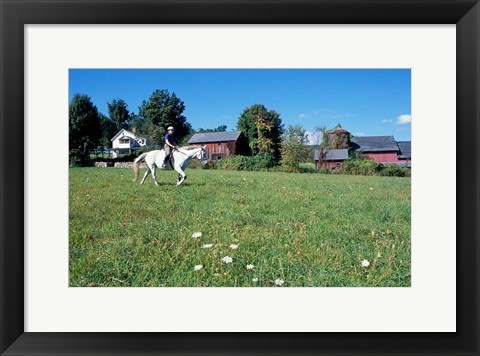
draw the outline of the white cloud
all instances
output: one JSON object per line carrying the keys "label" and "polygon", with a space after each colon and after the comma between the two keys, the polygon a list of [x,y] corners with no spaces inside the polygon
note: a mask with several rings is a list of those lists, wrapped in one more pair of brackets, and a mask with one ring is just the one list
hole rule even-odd
{"label": "white cloud", "polygon": [[297,116],[300,118],[305,118],[308,116],[306,114],[302,113],[301,113]]}
{"label": "white cloud", "polygon": [[357,133],[353,133],[353,135],[359,137],[365,136],[367,135],[363,132],[355,132]]}
{"label": "white cloud", "polygon": [[382,123],[391,123],[394,121],[389,119],[385,119],[380,122]]}
{"label": "white cloud", "polygon": [[412,120],[411,115],[401,115],[397,117],[396,124],[401,125],[410,124]]}

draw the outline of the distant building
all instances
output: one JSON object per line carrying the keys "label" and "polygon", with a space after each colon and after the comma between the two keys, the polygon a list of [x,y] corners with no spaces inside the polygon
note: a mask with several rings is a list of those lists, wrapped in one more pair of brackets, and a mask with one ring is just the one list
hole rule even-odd
{"label": "distant building", "polygon": [[343,162],[351,155],[356,152],[360,153],[367,158],[379,163],[390,164],[395,164],[401,166],[411,167],[411,141],[396,141],[393,136],[362,136],[350,138],[349,132],[338,125],[334,130],[327,131],[327,140],[326,147],[340,147],[336,149],[321,148],[315,151],[314,159],[317,168],[326,167],[333,169],[340,167]]}
{"label": "distant building", "polygon": [[231,156],[239,154],[244,154],[246,142],[241,131],[231,131],[227,132],[220,132],[198,133],[194,134],[188,142],[189,145],[205,145],[206,147],[207,159],[212,160],[227,159]]}
{"label": "distant building", "polygon": [[134,150],[136,150],[146,145],[147,145],[147,139],[136,135],[135,132],[132,132],[125,129],[122,129],[111,139],[112,143],[112,149],[114,152],[114,156],[117,154],[121,154],[130,153]]}
{"label": "distant building", "polygon": [[400,162],[398,158],[400,151],[399,147],[393,136],[366,136],[362,137],[353,137],[351,140],[351,148],[353,152],[358,152],[372,160],[381,163],[395,163]]}
{"label": "distant building", "polygon": [[332,149],[350,149],[350,133],[346,130],[342,128],[339,123],[333,130],[326,131],[327,137],[326,136],[327,142],[325,142],[326,146]]}
{"label": "distant building", "polygon": [[348,159],[349,155],[347,149],[338,149],[324,150],[320,149],[315,151],[314,155],[314,159],[316,164],[316,169],[318,170],[322,167],[326,167],[332,169],[340,168],[343,162]]}
{"label": "distant building", "polygon": [[397,144],[400,150],[398,157],[399,162],[404,163],[407,167],[411,167],[411,141],[397,141]]}

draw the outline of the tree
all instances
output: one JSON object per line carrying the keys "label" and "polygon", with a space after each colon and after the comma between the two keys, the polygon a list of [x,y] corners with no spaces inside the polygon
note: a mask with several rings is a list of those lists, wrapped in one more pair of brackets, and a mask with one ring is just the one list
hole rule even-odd
{"label": "tree", "polygon": [[70,165],[84,164],[88,159],[89,151],[98,145],[102,135],[99,116],[97,108],[91,101],[90,97],[86,95],[75,94],[69,106],[69,147]]}
{"label": "tree", "polygon": [[175,93],[170,94],[167,90],[155,90],[147,101],[144,100],[139,110],[139,112],[135,121],[138,132],[147,136],[155,145],[159,146],[163,145],[163,141],[167,126],[175,126],[175,135],[179,143],[184,137],[190,133],[191,125],[186,122],[186,117],[182,115],[185,109],[184,102],[177,97]]}
{"label": "tree", "polygon": [[101,113],[99,113],[99,118],[102,134],[102,136],[100,141],[100,145],[103,147],[111,148],[111,140],[118,131],[119,131],[117,125],[112,119]]}
{"label": "tree", "polygon": [[281,152],[282,155],[281,164],[289,169],[294,170],[298,170],[300,163],[307,161],[309,156],[310,150],[307,145],[308,139],[306,132],[301,125],[289,125],[285,133],[282,137]]}
{"label": "tree", "polygon": [[251,152],[252,155],[271,154],[278,163],[280,156],[280,143],[283,130],[282,120],[280,118],[280,114],[273,110],[268,111],[263,104],[255,104],[245,109],[238,119],[237,125],[237,129],[241,131],[248,141]]}
{"label": "tree", "polygon": [[216,128],[212,129],[207,129],[199,128],[199,130],[197,131],[194,132],[196,133],[203,133],[220,132],[226,132],[227,126],[225,125],[221,125]]}
{"label": "tree", "polygon": [[325,132],[326,132],[326,127],[324,126],[317,126],[313,129],[315,130],[309,135],[309,141],[312,145],[320,147],[323,141]]}
{"label": "tree", "polygon": [[122,99],[113,99],[111,103],[107,103],[109,113],[109,117],[116,126],[116,130],[118,131],[122,129],[128,129],[130,121],[130,115],[127,106],[126,102]]}

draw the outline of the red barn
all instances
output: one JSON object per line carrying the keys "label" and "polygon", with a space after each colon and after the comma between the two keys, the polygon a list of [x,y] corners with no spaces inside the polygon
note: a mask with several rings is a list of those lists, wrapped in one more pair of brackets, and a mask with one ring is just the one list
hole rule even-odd
{"label": "red barn", "polygon": [[194,134],[188,142],[189,145],[205,145],[206,147],[207,159],[212,160],[227,159],[232,155],[243,154],[242,150],[245,143],[241,131],[232,131],[228,132],[220,132],[198,133]]}
{"label": "red barn", "polygon": [[351,147],[353,151],[359,152],[370,159],[380,163],[399,163],[398,155],[401,153],[399,147],[393,136],[366,136],[364,137],[355,137],[351,139]]}
{"label": "red barn", "polygon": [[314,158],[316,165],[316,169],[318,170],[322,167],[326,167],[330,169],[335,169],[340,167],[344,161],[348,159],[348,149],[332,149],[330,150],[315,150]]}

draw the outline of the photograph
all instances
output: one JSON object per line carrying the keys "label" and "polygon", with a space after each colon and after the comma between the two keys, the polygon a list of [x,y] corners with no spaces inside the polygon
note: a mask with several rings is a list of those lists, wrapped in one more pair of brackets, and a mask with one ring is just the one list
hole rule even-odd
{"label": "photograph", "polygon": [[411,287],[411,173],[412,169],[411,136],[411,70],[407,68],[374,69],[97,69],[69,68],[69,88],[69,287]]}
{"label": "photograph", "polygon": [[[181,354],[268,355],[479,355],[479,176],[480,0],[412,1],[202,1],[60,0],[24,2],[0,0],[2,14],[0,115],[2,140],[0,186],[2,199],[0,355],[153,355]],[[52,139],[51,150],[40,151],[38,137]]]}

